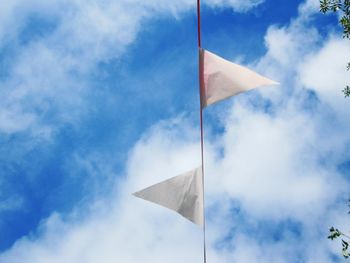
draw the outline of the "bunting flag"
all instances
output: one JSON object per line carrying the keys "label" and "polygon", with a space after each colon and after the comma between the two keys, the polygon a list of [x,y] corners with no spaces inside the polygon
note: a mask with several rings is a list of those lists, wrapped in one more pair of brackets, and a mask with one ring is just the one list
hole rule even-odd
{"label": "bunting flag", "polygon": [[220,57],[204,49],[200,48],[200,65],[201,95],[201,102],[202,108],[243,92],[262,86],[280,84],[276,82],[258,74],[242,66],[235,64]]}
{"label": "bunting flag", "polygon": [[199,57],[200,106],[200,124],[201,154],[202,166],[198,168],[154,185],[133,194],[135,196],[162,206],[175,211],[190,221],[203,227],[203,261],[206,263],[206,238],[204,210],[204,173],[203,175],[204,160],[203,141],[204,143],[203,120],[203,113],[202,109],[210,105],[240,93],[263,86],[280,84],[263,76],[255,72],[242,66],[235,64],[201,48],[201,37],[200,0],[197,0],[198,37]]}
{"label": "bunting flag", "polygon": [[198,225],[203,226],[204,219],[203,218],[203,192],[202,169],[201,167],[198,168],[154,185],[133,194],[133,195],[140,198],[157,204],[175,211],[187,219]]}

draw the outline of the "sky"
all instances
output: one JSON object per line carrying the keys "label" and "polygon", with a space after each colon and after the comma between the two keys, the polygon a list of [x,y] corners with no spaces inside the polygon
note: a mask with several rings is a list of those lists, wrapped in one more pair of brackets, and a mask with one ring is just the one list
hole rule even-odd
{"label": "sky", "polygon": [[[69,0],[13,0],[0,3],[0,263],[31,263],[192,262],[202,262],[202,230],[173,212],[133,197],[131,193],[199,166],[200,152],[196,1],[192,0]],[[242,94],[207,108],[204,113],[207,242],[208,262],[217,263],[343,262],[340,244],[327,239],[329,227],[333,225],[346,231],[350,229],[347,201],[349,197],[350,175],[350,102],[341,91],[350,79],[345,67],[350,57],[350,42],[343,39],[337,16],[319,14],[319,0],[202,0],[202,44],[204,48],[229,60],[246,66],[280,83],[278,87],[267,87]]]}

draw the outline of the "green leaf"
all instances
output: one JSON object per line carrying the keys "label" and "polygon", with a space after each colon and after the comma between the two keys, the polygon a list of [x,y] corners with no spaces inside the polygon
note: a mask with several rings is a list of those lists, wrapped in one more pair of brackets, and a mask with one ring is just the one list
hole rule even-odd
{"label": "green leaf", "polygon": [[339,237],[340,235],[341,237],[341,232],[337,229],[336,229],[333,227],[332,227],[329,229],[330,233],[328,237],[328,239],[334,240],[335,239]]}
{"label": "green leaf", "polygon": [[350,97],[350,86],[347,86],[342,90],[345,96],[346,97]]}

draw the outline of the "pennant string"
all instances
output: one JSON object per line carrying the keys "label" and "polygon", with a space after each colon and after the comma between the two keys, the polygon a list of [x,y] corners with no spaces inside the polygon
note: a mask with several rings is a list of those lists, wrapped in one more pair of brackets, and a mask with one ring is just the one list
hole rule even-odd
{"label": "pennant string", "polygon": [[203,196],[203,245],[204,259],[204,263],[206,263],[206,229],[205,210],[205,201],[204,182],[204,164],[203,139],[203,112],[201,107],[200,110],[200,121],[201,139],[201,152],[202,170],[202,178]]}
{"label": "pennant string", "polygon": [[198,47],[201,48],[201,24],[200,9],[200,0],[197,0],[197,23],[198,29],[197,27],[198,37]]}
{"label": "pennant string", "polygon": [[199,60],[199,81],[200,113],[200,128],[201,144],[201,148],[202,176],[203,198],[203,255],[204,263],[206,263],[206,235],[205,231],[206,227],[205,220],[205,206],[204,179],[204,165],[203,136],[203,120],[202,99],[202,74],[201,51],[201,27],[200,6],[200,0],[197,0],[197,32],[198,38]]}

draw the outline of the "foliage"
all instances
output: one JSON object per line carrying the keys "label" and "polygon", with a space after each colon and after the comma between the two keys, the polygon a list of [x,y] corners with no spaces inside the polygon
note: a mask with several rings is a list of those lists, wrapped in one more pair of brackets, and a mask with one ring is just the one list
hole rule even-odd
{"label": "foliage", "polygon": [[[343,32],[343,37],[349,39],[350,39],[350,0],[320,0],[320,10],[322,13],[333,12],[339,12],[342,16],[339,21],[341,26],[342,26]],[[350,86],[347,85],[343,90],[345,97],[350,97]],[[347,65],[347,69],[349,72],[350,68],[350,63],[348,63]]]}
{"label": "foliage", "polygon": [[[349,248],[350,238],[349,236],[343,233],[339,230],[333,227],[332,226],[329,230],[329,234],[328,239],[329,239],[333,240],[338,238],[341,237],[342,250],[342,254],[344,257],[345,258],[349,258],[350,256]],[[350,198],[349,200],[349,208],[350,206]],[[350,212],[349,213],[350,215]]]}

